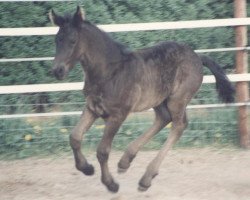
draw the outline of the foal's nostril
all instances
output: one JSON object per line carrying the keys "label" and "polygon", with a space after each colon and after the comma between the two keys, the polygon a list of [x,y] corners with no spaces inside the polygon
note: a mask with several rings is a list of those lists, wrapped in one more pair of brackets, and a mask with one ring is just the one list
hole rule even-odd
{"label": "foal's nostril", "polygon": [[53,72],[54,76],[58,79],[62,79],[64,77],[65,71],[64,67],[58,67],[54,69]]}
{"label": "foal's nostril", "polygon": [[64,68],[62,67],[57,70],[57,74],[60,76],[63,76],[64,74]]}

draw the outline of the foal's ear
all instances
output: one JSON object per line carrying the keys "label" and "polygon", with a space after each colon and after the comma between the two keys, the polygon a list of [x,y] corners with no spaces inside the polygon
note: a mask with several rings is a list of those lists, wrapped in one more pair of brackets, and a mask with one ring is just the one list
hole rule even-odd
{"label": "foal's ear", "polygon": [[64,18],[56,14],[53,9],[52,9],[49,14],[49,17],[52,23],[60,27],[61,26],[64,24]]}
{"label": "foal's ear", "polygon": [[73,17],[73,21],[74,25],[78,26],[79,25],[83,22],[84,22],[85,18],[85,13],[83,9],[79,6],[77,6],[77,9]]}

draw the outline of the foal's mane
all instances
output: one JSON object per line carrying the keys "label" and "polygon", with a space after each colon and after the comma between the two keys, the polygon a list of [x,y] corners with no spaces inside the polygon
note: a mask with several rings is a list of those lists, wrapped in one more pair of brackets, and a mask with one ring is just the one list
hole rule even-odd
{"label": "foal's mane", "polygon": [[[94,24],[87,20],[84,20],[81,25],[86,27],[92,30],[93,32],[98,34],[99,32],[99,36],[101,36],[108,46],[109,45],[114,46],[118,48],[122,54],[126,54],[130,52],[131,52],[128,47],[121,43],[115,40],[106,32],[102,30]],[[66,14],[64,17],[66,21],[72,24],[73,24],[73,16],[69,14]]]}

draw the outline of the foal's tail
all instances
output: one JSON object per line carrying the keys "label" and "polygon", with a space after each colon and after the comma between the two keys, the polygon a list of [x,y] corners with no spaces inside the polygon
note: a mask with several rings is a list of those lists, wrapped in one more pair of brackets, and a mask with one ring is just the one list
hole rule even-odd
{"label": "foal's tail", "polygon": [[230,103],[234,101],[234,92],[235,92],[234,88],[228,79],[222,68],[221,69],[220,65],[207,56],[203,55],[200,56],[203,65],[210,69],[210,70],[213,74],[215,76],[216,82],[216,88],[220,98],[223,102]]}

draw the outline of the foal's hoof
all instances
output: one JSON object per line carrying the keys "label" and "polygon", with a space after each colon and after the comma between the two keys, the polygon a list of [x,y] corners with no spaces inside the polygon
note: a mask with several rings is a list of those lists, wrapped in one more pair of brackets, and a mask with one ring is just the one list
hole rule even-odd
{"label": "foal's hoof", "polygon": [[147,191],[148,189],[151,185],[147,185],[149,186],[144,185],[140,182],[139,181],[138,191],[143,192]]}
{"label": "foal's hoof", "polygon": [[120,168],[118,165],[118,171],[117,169],[118,173],[120,173],[121,174],[126,172],[128,170],[124,168]]}
{"label": "foal's hoof", "polygon": [[92,165],[88,164],[88,165],[84,167],[81,171],[86,175],[90,176],[94,174],[94,167]]}
{"label": "foal's hoof", "polygon": [[112,184],[107,185],[107,189],[111,192],[113,193],[117,193],[119,189],[119,184],[118,184],[114,182],[110,183]]}
{"label": "foal's hoof", "polygon": [[142,192],[145,191],[147,191],[150,186],[151,186],[151,182],[154,177],[158,175],[158,173],[153,174],[155,175],[149,176],[144,175],[139,182],[139,185],[138,190]]}
{"label": "foal's hoof", "polygon": [[118,164],[118,173],[125,173],[130,166],[130,163],[126,162],[121,162],[121,160]]}

